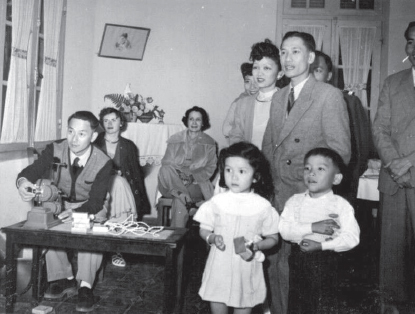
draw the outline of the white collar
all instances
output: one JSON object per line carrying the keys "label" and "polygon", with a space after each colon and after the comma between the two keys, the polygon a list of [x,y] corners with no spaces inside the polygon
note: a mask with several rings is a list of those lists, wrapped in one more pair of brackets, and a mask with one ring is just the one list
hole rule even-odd
{"label": "white collar", "polygon": [[292,83],[290,83],[290,88],[292,88],[293,87],[294,89],[294,100],[298,100],[296,99],[298,98],[300,93],[301,93],[301,91],[305,84],[308,80],[310,76],[310,74],[307,78],[300,83],[295,86],[294,88],[292,85]]}
{"label": "white collar", "polygon": [[273,90],[269,91],[264,93],[264,92],[259,91],[257,95],[256,100],[260,102],[271,101],[272,97],[274,94],[274,93],[278,91],[280,89],[277,87],[276,86]]}
{"label": "white collar", "polygon": [[[335,194],[334,193],[332,189],[331,191],[330,191],[323,195],[317,198],[313,198],[313,199],[317,199],[326,198],[331,196]],[[306,197],[312,198],[309,193],[309,190],[305,190],[307,191],[304,193]]]}
{"label": "white collar", "polygon": [[91,144],[87,150],[83,155],[79,156],[75,155],[72,151],[70,151],[70,155],[71,165],[73,164],[75,158],[79,158],[78,164],[80,165],[78,166],[85,166],[85,165],[87,162],[89,157],[90,157],[92,149],[92,145]]}

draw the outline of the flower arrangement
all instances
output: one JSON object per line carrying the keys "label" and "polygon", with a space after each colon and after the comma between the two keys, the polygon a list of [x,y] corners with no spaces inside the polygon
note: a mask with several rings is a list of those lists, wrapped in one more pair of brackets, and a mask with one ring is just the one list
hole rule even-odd
{"label": "flower arrangement", "polygon": [[127,84],[124,94],[109,94],[104,96],[104,102],[107,98],[114,104],[119,111],[132,116],[133,121],[135,117],[144,122],[148,122],[154,118],[158,118],[159,123],[163,123],[163,118],[165,113],[164,110],[160,110],[159,106],[153,105],[153,97],[147,97],[145,98],[141,95],[132,93],[130,86],[130,84]]}

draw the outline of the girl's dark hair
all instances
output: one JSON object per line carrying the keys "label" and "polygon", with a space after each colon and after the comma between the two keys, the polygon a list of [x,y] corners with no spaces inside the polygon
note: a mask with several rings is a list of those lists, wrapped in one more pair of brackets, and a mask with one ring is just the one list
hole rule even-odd
{"label": "girl's dark hair", "polygon": [[251,47],[251,51],[249,60],[253,62],[262,60],[265,56],[273,60],[277,64],[278,68],[278,70],[281,70],[281,65],[280,60],[279,49],[273,44],[271,40],[265,38],[264,42],[260,42],[255,44]]}
{"label": "girl's dark hair", "polygon": [[321,156],[327,158],[331,160],[334,166],[339,172],[340,173],[344,174],[345,172],[346,166],[341,156],[335,151],[329,148],[323,147],[319,147],[312,149],[305,155],[304,159],[304,163],[305,165],[309,157],[314,156]]}
{"label": "girl's dark hair", "polygon": [[120,118],[121,123],[120,124],[120,132],[122,132],[126,130],[127,126],[127,122],[125,116],[118,110],[112,107],[106,107],[101,110],[99,114],[99,120],[102,127],[105,130],[103,121],[105,116],[112,113],[116,113],[114,114],[119,118]]}
{"label": "girl's dark hair", "polygon": [[202,125],[201,130],[203,131],[210,128],[210,124],[209,117],[205,109],[202,108],[197,106],[194,106],[186,111],[185,116],[183,116],[182,121],[185,126],[188,127],[188,119],[191,112],[195,111],[201,113],[202,117]]}
{"label": "girl's dark hair", "polygon": [[274,187],[269,162],[258,148],[253,144],[246,142],[239,142],[221,150],[219,157],[219,167],[220,175],[219,186],[226,188],[224,173],[226,159],[230,157],[240,157],[247,160],[254,171],[254,178],[256,182],[252,184],[251,188],[258,194],[266,199],[271,200],[274,193]]}

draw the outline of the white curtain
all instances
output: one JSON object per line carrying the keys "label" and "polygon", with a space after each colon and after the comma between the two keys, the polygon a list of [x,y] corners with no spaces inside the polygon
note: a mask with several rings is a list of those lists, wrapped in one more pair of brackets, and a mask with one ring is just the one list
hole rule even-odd
{"label": "white curtain", "polygon": [[56,123],[57,111],[57,86],[58,64],[57,65],[58,55],[59,39],[60,35],[63,5],[63,0],[44,0],[44,49],[43,76],[40,94],[38,111],[36,120],[35,141],[44,141],[56,139],[57,127]]}
{"label": "white curtain", "polygon": [[341,51],[345,89],[346,90],[353,91],[361,100],[363,106],[368,109],[367,91],[366,91],[368,75],[370,68],[370,64],[376,31],[376,27],[345,27],[341,26],[339,33],[340,47]]}
{"label": "white curtain", "polygon": [[316,45],[316,50],[320,50],[321,51],[322,49],[324,34],[326,30],[326,26],[324,25],[284,25],[283,34],[290,31],[296,31],[303,32],[311,34],[314,38]]}
{"label": "white curtain", "polygon": [[30,42],[31,29],[33,18],[34,0],[13,0],[12,25],[12,51],[6,96],[3,123],[0,143],[19,143],[28,141],[28,80],[27,73],[28,49]]}

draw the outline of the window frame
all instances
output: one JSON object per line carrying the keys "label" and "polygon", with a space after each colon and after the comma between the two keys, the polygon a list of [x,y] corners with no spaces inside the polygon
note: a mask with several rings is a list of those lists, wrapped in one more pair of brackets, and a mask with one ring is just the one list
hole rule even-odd
{"label": "window frame", "polygon": [[[304,18],[307,18],[311,15],[324,15],[345,16],[349,15],[366,16],[381,16],[383,7],[383,0],[375,0],[373,10],[363,9],[340,9],[340,0],[325,0],[325,8],[291,8],[291,0],[283,0],[283,14],[289,14],[308,15]],[[310,0],[307,0],[307,4],[309,4]]]}
{"label": "window frame", "polygon": [[[283,36],[282,32],[284,23],[294,23],[297,21],[305,20],[318,22],[319,21],[331,21],[331,42],[329,47],[323,47],[324,52],[332,58],[335,69],[333,76],[338,76],[337,65],[339,47],[337,40],[337,25],[350,22],[366,22],[370,24],[377,23],[376,40],[372,54],[370,105],[370,117],[372,122],[377,111],[378,99],[381,86],[380,86],[383,76],[380,66],[384,56],[387,51],[384,51],[385,46],[383,37],[385,18],[391,0],[375,0],[375,12],[366,12],[370,10],[358,10],[340,9],[336,10],[330,9],[294,9],[288,8],[292,0],[277,0],[276,43],[280,44]],[[326,0],[326,4],[329,3],[331,7],[335,6],[340,7],[340,0]]]}
{"label": "window frame", "polygon": [[[41,151],[45,146],[54,140],[34,142],[35,132],[35,128],[38,97],[37,93],[42,88],[37,86],[38,72],[38,55],[39,51],[38,47],[39,39],[44,34],[40,34],[41,22],[41,10],[42,0],[35,0],[33,13],[35,17],[32,24],[32,38],[36,38],[36,40],[31,40],[27,62],[31,71],[27,74],[30,78],[28,82],[28,113],[29,117],[28,122],[28,140],[24,142],[14,143],[0,144],[0,153],[16,151],[24,151],[31,147]],[[57,125],[56,139],[61,138],[62,119],[61,121],[62,112],[63,92],[62,94],[63,82],[65,37],[66,21],[66,6],[67,0],[63,0],[63,8],[60,33],[58,60],[57,91],[56,103],[57,109],[56,121]],[[0,0],[0,66],[0,72],[2,76],[2,82],[0,90],[0,98],[1,102],[0,115],[0,133],[3,125],[4,105],[2,100],[4,96],[3,90],[3,86],[7,85],[7,81],[3,81],[4,61],[5,33],[7,20],[6,16],[7,0]]]}

